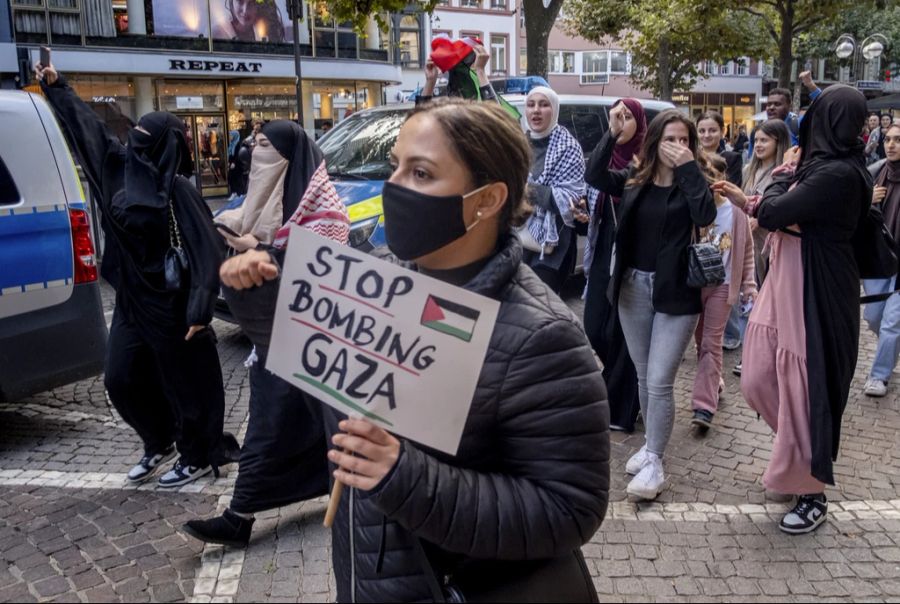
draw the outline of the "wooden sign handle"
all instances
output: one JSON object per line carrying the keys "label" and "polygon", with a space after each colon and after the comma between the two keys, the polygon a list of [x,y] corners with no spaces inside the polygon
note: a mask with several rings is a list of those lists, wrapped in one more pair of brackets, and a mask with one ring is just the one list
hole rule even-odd
{"label": "wooden sign handle", "polygon": [[323,525],[326,528],[331,528],[333,524],[340,502],[344,485],[341,481],[335,480],[331,493]]}

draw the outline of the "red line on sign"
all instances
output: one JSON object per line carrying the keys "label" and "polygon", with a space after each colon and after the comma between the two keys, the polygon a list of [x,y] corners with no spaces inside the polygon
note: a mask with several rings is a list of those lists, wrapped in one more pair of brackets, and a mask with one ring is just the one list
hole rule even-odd
{"label": "red line on sign", "polygon": [[361,352],[385,362],[418,377],[420,374],[387,358],[367,350],[348,341],[318,326],[296,318],[292,318],[291,320],[329,336]]}
{"label": "red line on sign", "polygon": [[363,305],[384,314],[389,317],[394,318],[394,315],[374,305],[335,289],[319,284],[320,288],[331,293],[342,296],[355,302]]}

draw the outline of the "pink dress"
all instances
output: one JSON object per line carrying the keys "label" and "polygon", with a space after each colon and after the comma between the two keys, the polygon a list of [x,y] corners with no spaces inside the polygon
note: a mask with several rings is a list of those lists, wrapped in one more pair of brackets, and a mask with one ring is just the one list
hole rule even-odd
{"label": "pink dress", "polygon": [[824,492],[825,484],[811,476],[811,444],[809,414],[809,394],[807,378],[806,335],[803,305],[803,270],[800,238],[783,232],[773,232],[770,241],[770,268],[758,299],[749,318],[743,353],[742,392],[749,404],[776,433],[771,458],[763,477],[763,483],[767,489],[784,494],[812,494]]}

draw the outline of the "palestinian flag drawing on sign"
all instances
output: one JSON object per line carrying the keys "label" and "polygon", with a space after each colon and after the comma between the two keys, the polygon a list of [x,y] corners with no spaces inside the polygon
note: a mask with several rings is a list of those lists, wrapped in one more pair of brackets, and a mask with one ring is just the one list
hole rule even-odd
{"label": "palestinian flag drawing on sign", "polygon": [[421,318],[421,325],[458,338],[467,342],[471,340],[480,312],[474,309],[429,294]]}

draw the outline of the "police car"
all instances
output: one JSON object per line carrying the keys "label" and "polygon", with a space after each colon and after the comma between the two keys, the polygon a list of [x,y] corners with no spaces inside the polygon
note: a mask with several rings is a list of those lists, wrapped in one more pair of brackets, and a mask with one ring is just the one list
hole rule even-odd
{"label": "police car", "polygon": [[88,211],[72,157],[50,107],[36,94],[0,89],[0,218],[0,401],[14,401],[32,394],[96,375],[102,371],[107,334],[101,299]]}

